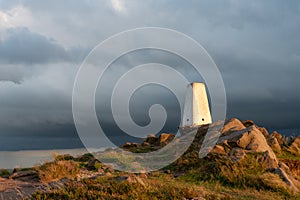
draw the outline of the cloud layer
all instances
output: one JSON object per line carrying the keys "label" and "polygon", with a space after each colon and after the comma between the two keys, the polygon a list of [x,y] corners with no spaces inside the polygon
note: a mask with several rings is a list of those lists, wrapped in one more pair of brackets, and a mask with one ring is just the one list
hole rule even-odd
{"label": "cloud layer", "polygon": [[[105,0],[101,1],[91,0],[85,0],[75,3],[71,0],[63,1],[34,1],[30,0],[16,1],[0,1],[0,137],[12,138],[9,144],[17,149],[20,144],[19,140],[14,141],[13,136],[24,136],[29,141],[31,137],[44,138],[57,138],[61,137],[74,139],[78,141],[73,123],[71,105],[72,88],[78,67],[90,50],[101,41],[118,32],[137,27],[152,26],[166,27],[180,31],[192,37],[205,47],[217,64],[222,74],[226,88],[228,101],[228,118],[235,117],[254,120],[270,129],[283,129],[300,130],[299,121],[300,103],[300,52],[300,1],[275,1],[271,3],[266,1],[192,1],[188,2],[178,1],[141,1]],[[154,52],[145,52],[122,60],[121,69],[125,68],[146,58],[154,58],[171,66],[179,65],[172,58],[165,54],[158,54]],[[133,119],[141,119],[140,123],[147,122],[147,116],[132,110],[138,116]],[[21,148],[38,148],[30,142]],[[108,76],[115,77],[113,69]],[[6,144],[4,149],[10,149]],[[153,98],[148,101],[153,103]],[[100,104],[97,110],[101,110]]]}

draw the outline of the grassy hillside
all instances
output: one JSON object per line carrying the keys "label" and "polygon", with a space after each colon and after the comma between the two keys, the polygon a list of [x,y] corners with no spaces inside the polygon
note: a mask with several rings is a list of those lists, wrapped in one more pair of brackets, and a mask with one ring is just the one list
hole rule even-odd
{"label": "grassy hillside", "polygon": [[[298,138],[285,138],[276,132],[269,135],[266,129],[257,126],[251,121],[240,122],[236,119],[229,120],[222,130],[222,134],[217,144],[207,156],[200,159],[198,153],[208,126],[200,127],[192,144],[186,152],[180,158],[170,165],[158,171],[146,173],[127,173],[115,170],[111,167],[103,165],[90,154],[85,155],[75,158],[69,155],[56,156],[54,162],[49,162],[31,169],[30,177],[36,172],[40,184],[44,186],[42,190],[37,189],[28,199],[300,199],[299,187],[300,173],[300,160],[298,148],[300,143]],[[121,147],[133,152],[148,152],[164,146],[173,139],[175,135],[165,134],[157,138],[152,136],[146,139],[142,144],[127,143]],[[1,172],[7,176],[8,172],[4,170]]]}

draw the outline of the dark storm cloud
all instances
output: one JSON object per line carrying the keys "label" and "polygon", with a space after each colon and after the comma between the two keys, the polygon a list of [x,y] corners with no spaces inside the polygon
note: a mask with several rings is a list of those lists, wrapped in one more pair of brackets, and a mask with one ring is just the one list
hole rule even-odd
{"label": "dark storm cloud", "polygon": [[64,48],[59,45],[53,40],[47,38],[39,34],[32,33],[26,28],[16,28],[7,30],[7,37],[2,40],[0,44],[0,61],[7,63],[40,63],[45,62],[56,61],[64,59],[68,59],[68,56]]}
{"label": "dark storm cloud", "polygon": [[32,71],[39,71],[33,68],[40,67],[49,63],[60,63],[64,62],[75,63],[82,60],[89,50],[88,48],[73,47],[69,49],[64,48],[63,46],[57,43],[54,39],[48,38],[40,34],[31,32],[28,28],[20,27],[22,28],[10,28],[5,31],[5,36],[0,42],[0,81],[11,81],[16,83],[20,83],[24,78],[24,76],[29,77],[35,72]]}
{"label": "dark storm cloud", "polygon": [[48,38],[40,34],[31,32],[28,28],[11,28],[6,31],[6,37],[0,41],[0,62],[4,63],[15,64],[20,64],[18,63],[27,64],[46,63],[50,62],[67,61],[71,61],[77,58],[79,51],[80,50],[75,48],[68,50],[66,49],[55,41],[54,39]]}
{"label": "dark storm cloud", "polygon": [[[0,134],[25,135],[37,137],[39,132],[42,137],[54,137],[59,138],[60,134],[70,138],[76,137],[72,125],[71,95],[73,83],[77,68],[89,49],[113,34],[127,29],[146,26],[157,26],[175,29],[187,34],[199,42],[205,47],[220,69],[225,83],[228,101],[228,118],[235,117],[254,120],[260,125],[265,126],[270,129],[288,129],[299,130],[300,96],[300,28],[300,1],[294,1],[206,1],[191,1],[187,2],[179,1],[121,1],[123,7],[115,7],[111,1],[86,0],[78,2],[70,1],[35,1],[31,0],[15,1],[0,1],[0,11],[5,12],[19,5],[28,12],[24,19],[28,19],[28,23],[16,21],[7,22],[9,28],[1,32],[0,51],[0,80],[21,83],[17,85],[7,82],[0,82],[0,105],[3,109],[0,113]],[[116,71],[124,70],[142,61],[147,62],[154,57],[161,63],[180,68],[181,63],[163,54],[150,54],[130,56],[116,69],[111,71],[107,78],[114,77]],[[136,115],[135,119],[140,119],[147,114],[144,109],[142,114],[132,109]],[[143,101],[142,95],[135,94]],[[7,12],[11,17],[15,12]],[[139,109],[143,108],[139,103]]]}

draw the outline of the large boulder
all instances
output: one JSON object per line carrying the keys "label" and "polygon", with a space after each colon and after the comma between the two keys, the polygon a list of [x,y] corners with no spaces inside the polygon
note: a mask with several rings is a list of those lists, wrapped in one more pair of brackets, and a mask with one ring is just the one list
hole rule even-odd
{"label": "large boulder", "polygon": [[229,135],[219,138],[218,143],[219,144],[226,143],[226,142],[232,147],[237,147],[254,152],[260,152],[265,153],[266,151],[269,158],[268,157],[268,162],[273,164],[269,164],[270,168],[277,168],[278,166],[278,162],[275,154],[272,149],[268,144],[266,139],[262,133],[261,133],[254,125],[247,128],[234,132]]}
{"label": "large boulder", "polygon": [[233,118],[229,120],[224,126],[222,130],[222,135],[228,135],[234,132],[245,129],[246,128],[242,123],[242,122],[235,118]]}

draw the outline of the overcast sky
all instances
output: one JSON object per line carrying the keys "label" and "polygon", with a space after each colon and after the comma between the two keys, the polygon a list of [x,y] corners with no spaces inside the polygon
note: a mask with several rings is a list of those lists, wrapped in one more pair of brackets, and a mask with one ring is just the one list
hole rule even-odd
{"label": "overcast sky", "polygon": [[[300,133],[300,25],[300,1],[263,1],[259,0],[243,1],[233,0],[221,1],[147,1],[133,0],[129,1],[117,0],[82,0],[78,1],[68,0],[43,0],[0,0],[0,139],[0,150],[66,148],[82,147],[73,123],[71,106],[73,84],[77,70],[84,58],[93,47],[110,36],[125,30],[139,27],[152,26],[170,28],[185,33],[203,45],[218,66],[224,80],[228,103],[227,118],[236,117],[242,119],[250,119],[271,130]],[[178,63],[171,56],[163,53],[146,51],[135,55],[135,60],[152,57],[169,64]],[[161,100],[170,108],[175,124],[178,120],[178,111],[171,106],[177,105],[175,101],[167,101]],[[159,100],[160,89],[152,88],[152,96]],[[114,65],[129,65],[125,58]],[[172,97],[165,91],[161,91],[167,96]],[[140,114],[133,109],[133,113]],[[141,98],[137,93],[136,98]]]}

